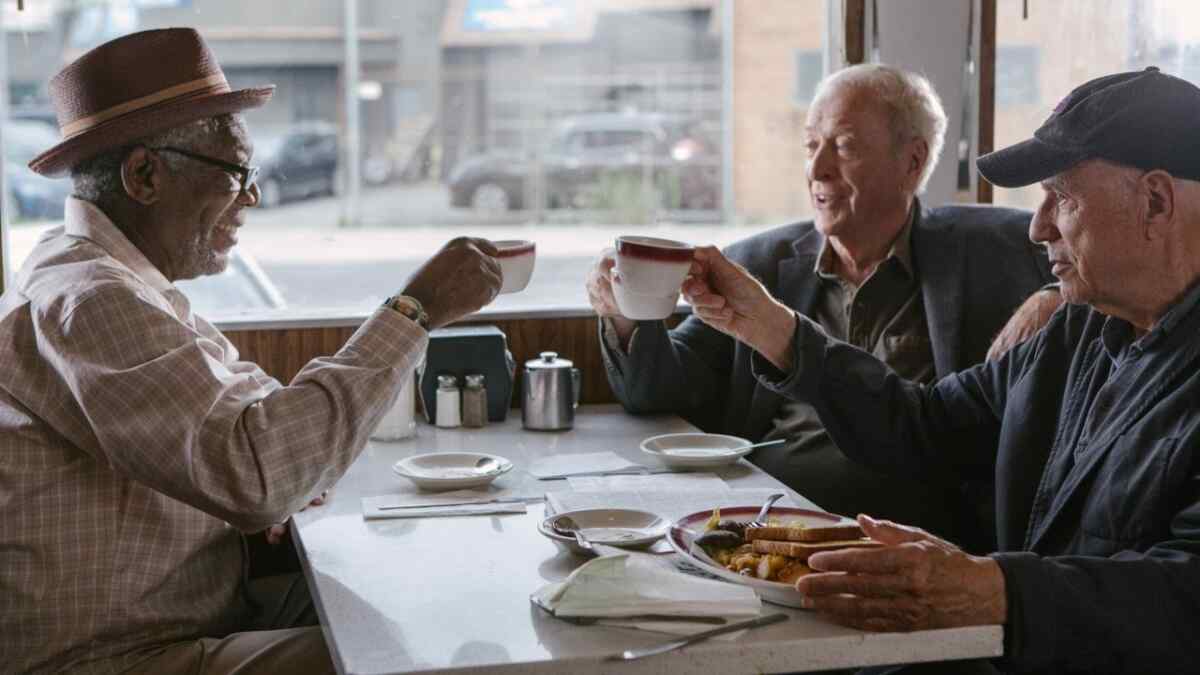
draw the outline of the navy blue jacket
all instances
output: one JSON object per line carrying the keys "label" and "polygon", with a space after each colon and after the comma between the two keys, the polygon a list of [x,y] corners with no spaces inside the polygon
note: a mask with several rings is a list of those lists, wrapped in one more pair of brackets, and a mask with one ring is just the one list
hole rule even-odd
{"label": "navy blue jacket", "polygon": [[814,403],[828,431],[845,454],[883,470],[897,473],[954,470],[967,479],[994,479],[1000,553],[994,555],[1005,573],[1009,616],[1005,632],[1007,668],[1018,672],[1200,673],[1200,299],[1198,283],[1142,339],[1135,341],[1129,325],[1084,306],[1061,307],[1041,333],[1000,358],[923,386],[903,380],[868,353],[829,338],[801,316],[795,339],[795,369],[784,377],[757,355],[752,366],[763,385],[783,395]]}

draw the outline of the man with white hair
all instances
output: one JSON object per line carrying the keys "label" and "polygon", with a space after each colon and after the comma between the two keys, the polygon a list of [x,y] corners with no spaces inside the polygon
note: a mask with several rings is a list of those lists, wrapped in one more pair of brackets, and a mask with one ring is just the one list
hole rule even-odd
{"label": "man with white hair", "polygon": [[[758,277],[778,300],[816,321],[827,333],[876,355],[905,378],[924,383],[984,360],[990,344],[1015,309],[1033,294],[1023,312],[1036,316],[1043,305],[1058,306],[1056,292],[1037,293],[1051,279],[1045,257],[1025,237],[1029,212],[971,205],[923,209],[918,198],[933,171],[944,142],[946,115],[926,78],[888,66],[870,64],[847,68],[826,78],[819,87],[806,122],[807,176],[815,220],[776,228],[729,246],[727,254]],[[671,331],[661,322],[635,322],[621,316],[612,294],[613,254],[603,255],[587,279],[590,301],[601,318],[602,343],[610,382],[626,409],[636,413],[671,411],[680,414],[707,431],[733,434],[756,441],[786,439],[782,446],[756,451],[752,461],[825,509],[838,513],[879,512],[986,549],[991,545],[986,518],[971,517],[959,484],[939,475],[908,482],[888,478],[846,458],[828,436],[813,405],[788,400],[757,383],[750,373],[751,350],[691,317]],[[971,503],[985,509],[991,501],[986,496]],[[1020,330],[1007,332],[1009,338],[1021,338]]]}

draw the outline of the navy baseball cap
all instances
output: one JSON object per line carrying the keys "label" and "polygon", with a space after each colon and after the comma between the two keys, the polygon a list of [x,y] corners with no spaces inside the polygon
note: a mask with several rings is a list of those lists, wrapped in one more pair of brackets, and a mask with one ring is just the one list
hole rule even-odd
{"label": "navy baseball cap", "polygon": [[1039,182],[1064,171],[1085,160],[1100,159],[1146,170],[1161,169],[1180,179],[1200,181],[1200,89],[1186,80],[1162,73],[1154,66],[1144,70],[1110,75],[1092,80],[1078,87],[1062,100],[1031,139],[980,157],[976,161],[980,173],[990,182],[1001,187],[1019,187]]}

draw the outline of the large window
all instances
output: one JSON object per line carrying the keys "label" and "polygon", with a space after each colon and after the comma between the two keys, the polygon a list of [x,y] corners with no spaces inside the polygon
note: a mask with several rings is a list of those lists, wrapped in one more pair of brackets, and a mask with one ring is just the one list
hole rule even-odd
{"label": "large window", "polygon": [[[1056,104],[1078,85],[1100,75],[1155,66],[1166,72],[1200,83],[1200,2],[1186,0],[999,0],[997,19],[995,146],[1001,148],[1025,139],[1047,118]],[[995,203],[1033,208],[1042,196],[1037,185],[1015,190],[995,189]]]}
{"label": "large window", "polygon": [[279,87],[268,106],[248,114],[264,203],[249,213],[240,237],[240,256],[224,275],[180,284],[203,314],[215,319],[350,315],[366,312],[401,286],[409,273],[447,239],[462,234],[536,240],[540,258],[529,290],[500,298],[496,309],[585,307],[583,281],[587,266],[617,234],[644,232],[701,243],[727,243],[765,226],[807,216],[801,131],[826,23],[826,0],[762,0],[726,4],[718,0],[374,0],[255,2],[240,0],[26,0],[23,13],[7,0],[3,4],[8,108],[0,135],[5,149],[10,267],[18,267],[44,229],[59,222],[70,181],[40,178],[23,167],[30,157],[56,141],[57,131],[45,84],[61,65],[104,41],[138,30],[187,24],[204,34],[234,88],[272,82]]}

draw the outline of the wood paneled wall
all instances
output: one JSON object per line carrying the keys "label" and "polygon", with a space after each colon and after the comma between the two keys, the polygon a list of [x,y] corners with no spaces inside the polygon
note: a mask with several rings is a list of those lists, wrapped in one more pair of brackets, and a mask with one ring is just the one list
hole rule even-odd
{"label": "wood paneled wall", "polygon": [[[516,387],[513,397],[514,408],[520,404],[519,379],[524,362],[537,356],[541,351],[556,351],[564,358],[572,360],[582,371],[583,384],[582,403],[610,403],[615,401],[606,377],[600,351],[596,317],[561,318],[508,319],[481,323],[496,325],[507,335],[509,348],[518,366]],[[251,330],[226,330],[226,334],[240,352],[243,359],[257,363],[269,374],[286,383],[312,358],[335,353],[354,332],[354,327],[329,328],[294,328]]]}

